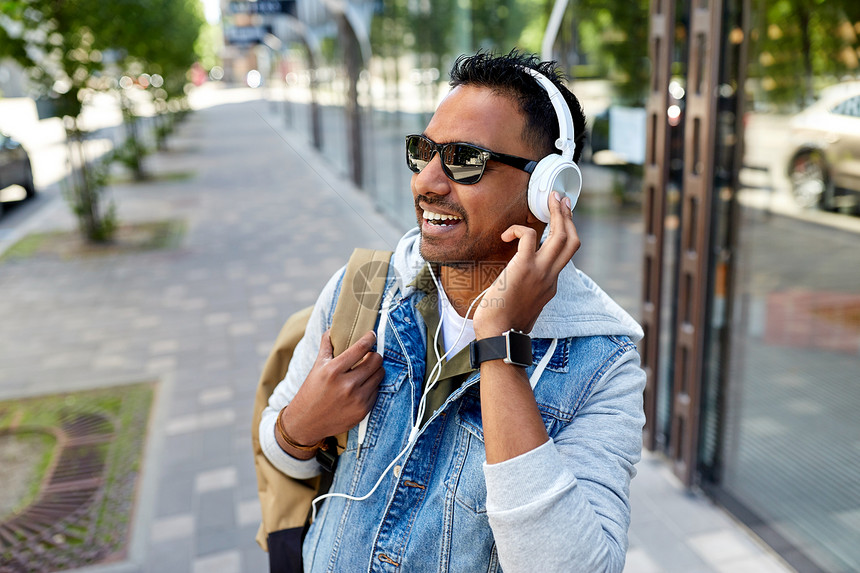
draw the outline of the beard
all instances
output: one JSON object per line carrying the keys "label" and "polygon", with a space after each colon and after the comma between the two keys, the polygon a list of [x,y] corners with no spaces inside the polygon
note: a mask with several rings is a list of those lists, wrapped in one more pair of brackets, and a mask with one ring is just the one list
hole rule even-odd
{"label": "beard", "polygon": [[423,210],[419,205],[419,201],[429,206],[436,205],[451,213],[455,213],[463,219],[457,225],[464,225],[465,235],[455,243],[450,239],[430,237],[421,232],[420,237],[419,252],[424,259],[432,264],[460,269],[473,267],[481,263],[492,262],[508,262],[516,252],[518,242],[505,243],[500,236],[511,224],[501,224],[488,232],[475,236],[470,233],[469,218],[461,207],[441,199],[418,195],[414,201],[419,229],[423,228]]}

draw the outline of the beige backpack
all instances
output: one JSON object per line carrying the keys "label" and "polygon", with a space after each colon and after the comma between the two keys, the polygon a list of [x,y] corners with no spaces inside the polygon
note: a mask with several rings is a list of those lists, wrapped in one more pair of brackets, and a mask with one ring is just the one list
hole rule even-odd
{"label": "beige backpack", "polygon": [[[304,530],[309,521],[311,501],[320,494],[320,476],[310,479],[301,480],[288,477],[273,466],[262,452],[258,432],[261,416],[275,387],[285,376],[296,345],[303,335],[313,307],[308,307],[290,316],[282,328],[266,362],[257,388],[252,423],[252,440],[258,485],[258,493],[262,510],[262,520],[256,539],[263,549],[270,552],[270,567],[272,571],[289,571],[296,566],[296,551],[300,568],[301,542]],[[333,353],[336,357],[365,333],[374,328],[385,284],[391,252],[356,248],[348,262],[334,314],[331,331]],[[338,456],[345,449],[347,434],[336,436]],[[283,556],[273,554],[285,552],[289,554],[286,560],[294,565],[284,565]],[[326,490],[331,480],[322,480]]]}

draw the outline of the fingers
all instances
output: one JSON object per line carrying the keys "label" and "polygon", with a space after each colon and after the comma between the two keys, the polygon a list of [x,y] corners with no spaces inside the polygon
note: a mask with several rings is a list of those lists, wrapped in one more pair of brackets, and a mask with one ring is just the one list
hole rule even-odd
{"label": "fingers", "polygon": [[366,411],[370,411],[374,404],[376,397],[379,384],[383,381],[385,374],[384,369],[380,367],[377,371],[373,372],[371,376],[367,378],[363,386],[364,388],[368,390],[367,394],[367,398],[365,402]]}
{"label": "fingers", "polygon": [[537,245],[537,234],[535,230],[529,227],[521,225],[512,225],[501,234],[501,239],[506,242],[510,242],[519,239],[518,248],[518,252],[534,253]]}
{"label": "fingers", "polygon": [[551,241],[556,244],[565,242],[567,237],[568,227],[566,224],[568,221],[572,222],[569,206],[569,198],[565,196],[563,197],[557,192],[553,191],[548,202],[550,213],[550,225],[549,239],[544,244],[548,243]]}
{"label": "fingers", "polygon": [[321,338],[317,361],[320,362],[324,361],[329,360],[333,357],[333,349],[331,341],[331,333],[330,329],[324,332]]}
{"label": "fingers", "polygon": [[384,370],[382,366],[383,362],[382,356],[375,352],[368,352],[357,365],[356,365],[348,372],[358,384],[363,384],[372,381],[373,377],[380,373],[384,374]]}
{"label": "fingers", "polygon": [[573,256],[581,244],[571,217],[570,201],[569,197],[560,198],[558,193],[554,192],[549,202],[550,216],[550,232],[549,237],[544,243],[539,251],[539,256],[548,259],[554,271],[559,272]]}
{"label": "fingers", "polygon": [[357,366],[359,362],[365,359],[365,355],[369,353],[376,341],[376,334],[372,331],[368,331],[352,345],[343,351],[339,356],[334,359],[338,364],[337,369],[343,373]]}
{"label": "fingers", "polygon": [[382,368],[383,358],[378,352],[372,351],[373,346],[376,342],[376,336],[373,331],[369,331],[337,357],[333,360],[337,363],[336,370],[349,376],[350,383],[359,386],[370,385],[373,389],[380,383],[384,375],[384,369]]}

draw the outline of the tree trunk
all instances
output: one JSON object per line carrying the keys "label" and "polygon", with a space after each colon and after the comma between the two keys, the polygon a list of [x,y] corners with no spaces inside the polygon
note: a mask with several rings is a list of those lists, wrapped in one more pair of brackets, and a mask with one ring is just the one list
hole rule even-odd
{"label": "tree trunk", "polygon": [[798,7],[798,18],[801,34],[801,52],[803,59],[803,89],[802,96],[804,100],[801,104],[803,108],[809,105],[814,101],[813,76],[812,51],[810,30],[811,18],[811,14],[807,6],[800,4]]}
{"label": "tree trunk", "polygon": [[307,45],[308,61],[308,65],[310,76],[310,104],[311,126],[311,136],[313,146],[318,150],[322,150],[322,130],[320,110],[319,110],[316,73],[317,69],[314,55],[310,45]]}
{"label": "tree trunk", "polygon": [[338,20],[347,74],[347,94],[345,110],[346,114],[350,171],[353,182],[360,187],[363,180],[363,148],[361,140],[361,112],[358,100],[358,84],[361,67],[360,47],[354,33],[345,16],[341,14]]}
{"label": "tree trunk", "polygon": [[[93,189],[88,172],[88,167],[83,135],[78,126],[77,118],[73,118],[71,128],[67,130],[67,143],[69,147],[69,156],[72,172],[71,176],[72,184],[72,205],[78,217],[82,232],[87,239],[91,241],[98,240],[100,225],[98,191]],[[74,155],[77,151],[77,161]]]}

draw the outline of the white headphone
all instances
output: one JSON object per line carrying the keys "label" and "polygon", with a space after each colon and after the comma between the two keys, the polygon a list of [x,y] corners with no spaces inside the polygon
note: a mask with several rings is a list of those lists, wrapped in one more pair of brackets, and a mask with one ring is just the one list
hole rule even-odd
{"label": "white headphone", "polygon": [[559,137],[554,144],[561,151],[561,155],[553,153],[540,160],[530,177],[528,189],[528,202],[530,210],[538,219],[546,223],[550,222],[550,214],[548,202],[551,192],[555,190],[567,195],[571,202],[571,210],[576,205],[582,186],[582,176],[579,168],[573,160],[576,147],[572,115],[562,94],[548,78],[534,69],[523,67],[524,71],[528,72],[548,94],[558,119],[559,127]]}

